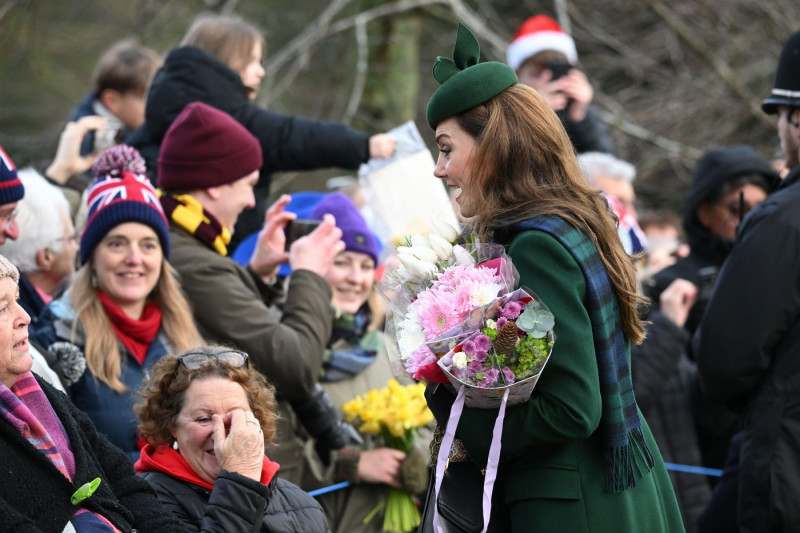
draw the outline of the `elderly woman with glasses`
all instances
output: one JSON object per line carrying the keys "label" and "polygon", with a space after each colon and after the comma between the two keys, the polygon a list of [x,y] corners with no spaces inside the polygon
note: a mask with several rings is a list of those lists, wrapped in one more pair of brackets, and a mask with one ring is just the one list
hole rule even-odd
{"label": "elderly woman with glasses", "polygon": [[137,472],[153,486],[159,498],[190,531],[218,532],[239,531],[328,532],[326,518],[319,504],[295,485],[276,476],[279,466],[265,455],[265,445],[274,437],[276,417],[274,392],[264,377],[249,365],[246,353],[219,346],[204,346],[179,355],[164,357],[154,365],[140,393],[141,399],[134,409],[139,421],[138,431],[147,442],[136,465]]}

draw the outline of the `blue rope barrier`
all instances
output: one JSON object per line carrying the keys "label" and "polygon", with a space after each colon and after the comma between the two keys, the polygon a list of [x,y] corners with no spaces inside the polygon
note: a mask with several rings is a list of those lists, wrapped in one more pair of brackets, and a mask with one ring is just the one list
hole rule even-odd
{"label": "blue rope barrier", "polygon": [[723,472],[721,469],[717,469],[695,466],[684,465],[665,462],[665,467],[669,470],[688,473],[700,474],[715,477],[721,477]]}
{"label": "blue rope barrier", "polygon": [[332,485],[311,491],[307,493],[313,497],[345,488],[350,486],[351,482],[343,482]]}
{"label": "blue rope barrier", "polygon": [[[715,477],[721,477],[723,472],[721,469],[717,469],[695,466],[677,464],[665,462],[666,470],[704,475]],[[351,482],[343,482],[307,492],[313,497],[345,488],[350,486]]]}

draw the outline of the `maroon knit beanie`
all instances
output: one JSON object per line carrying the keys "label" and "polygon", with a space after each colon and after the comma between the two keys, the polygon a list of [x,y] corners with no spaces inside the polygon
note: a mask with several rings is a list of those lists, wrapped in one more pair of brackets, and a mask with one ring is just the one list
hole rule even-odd
{"label": "maroon knit beanie", "polygon": [[194,102],[187,105],[167,130],[160,149],[157,179],[158,186],[165,191],[179,190],[195,190],[229,184],[248,175],[262,166],[262,151],[258,140],[243,126],[228,114],[201,102]]}

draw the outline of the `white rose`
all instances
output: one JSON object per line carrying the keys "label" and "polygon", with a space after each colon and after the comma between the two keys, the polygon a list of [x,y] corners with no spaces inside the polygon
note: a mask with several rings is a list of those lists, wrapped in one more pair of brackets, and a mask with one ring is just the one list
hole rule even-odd
{"label": "white rose", "polygon": [[458,352],[452,356],[453,366],[460,369],[466,368],[467,364],[467,355],[463,352]]}

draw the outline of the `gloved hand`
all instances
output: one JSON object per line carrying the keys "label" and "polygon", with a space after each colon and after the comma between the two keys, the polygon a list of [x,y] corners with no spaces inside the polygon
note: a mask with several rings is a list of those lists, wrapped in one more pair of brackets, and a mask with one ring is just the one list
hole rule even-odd
{"label": "gloved hand", "polygon": [[59,377],[64,387],[68,387],[78,381],[85,371],[86,365],[85,357],[82,351],[74,344],[67,342],[56,342],[49,346],[44,356],[48,364],[56,373]]}
{"label": "gloved hand", "polygon": [[326,466],[330,464],[330,451],[342,449],[352,441],[361,444],[363,440],[351,425],[341,420],[339,413],[331,401],[327,392],[317,383],[311,395],[304,399],[292,403],[292,407],[303,426],[311,437],[315,440],[314,447],[320,458]]}
{"label": "gloved hand", "polygon": [[427,487],[429,479],[429,469],[428,460],[425,454],[414,445],[407,454],[401,468],[402,480],[403,486],[408,493],[415,494],[424,493]]}

